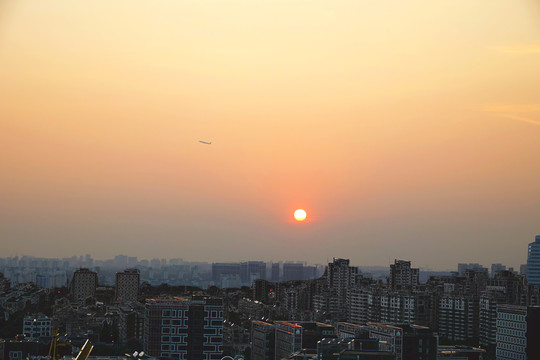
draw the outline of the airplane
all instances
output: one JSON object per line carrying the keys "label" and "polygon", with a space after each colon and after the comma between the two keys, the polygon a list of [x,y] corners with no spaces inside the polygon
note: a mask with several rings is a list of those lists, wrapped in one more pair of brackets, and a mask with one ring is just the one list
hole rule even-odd
{"label": "airplane", "polygon": [[200,143],[206,144],[210,145],[208,144],[212,144],[212,142],[208,142],[199,140]]}

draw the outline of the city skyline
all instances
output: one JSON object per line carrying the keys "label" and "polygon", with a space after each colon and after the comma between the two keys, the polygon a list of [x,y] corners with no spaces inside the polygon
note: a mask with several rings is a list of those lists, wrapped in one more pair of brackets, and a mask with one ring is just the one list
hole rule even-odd
{"label": "city skyline", "polygon": [[[83,254],[57,258],[51,257],[43,257],[25,254],[20,254],[10,257],[0,257],[0,270],[2,266],[11,267],[10,262],[16,259],[24,264],[28,261],[36,261],[55,262],[62,261],[68,264],[72,269],[100,267],[119,269],[125,269],[145,267],[155,267],[185,265],[204,264],[208,266],[215,264],[265,263],[267,267],[267,271],[271,271],[271,265],[280,265],[282,269],[284,264],[301,264],[307,266],[325,267],[333,261],[345,259],[350,260],[347,258],[333,257],[327,257],[324,261],[318,262],[311,262],[300,259],[285,260],[275,259],[270,260],[256,259],[241,259],[226,261],[211,261],[184,259],[176,257],[148,258],[143,258],[122,254],[101,258],[95,258],[90,254]],[[527,266],[528,260],[522,264],[515,265],[494,262],[488,263],[459,262],[450,268],[431,268],[421,264],[414,263],[421,271],[447,273],[456,272],[461,273],[467,268],[479,270],[481,268],[491,273],[495,271],[508,270],[518,273],[522,273],[523,267]],[[384,269],[388,270],[395,261],[410,261],[410,260],[394,258],[389,260],[386,264],[371,265],[351,263],[351,265],[368,273],[371,268],[378,272]],[[539,234],[536,239],[540,238]]]}
{"label": "city skyline", "polygon": [[[98,258],[125,252],[141,258],[177,257],[192,261],[295,260],[324,264],[329,257],[341,257],[361,266],[386,265],[394,259],[408,259],[418,266],[439,270],[454,269],[457,263],[505,264],[516,269],[527,261],[527,246],[539,234],[540,200],[540,5],[534,0],[485,0],[436,3],[426,0],[367,2],[353,0],[321,1],[175,1],[156,4],[135,0],[128,5],[101,1],[79,3],[63,0],[53,3],[4,1],[0,6],[0,117],[2,153],[0,160],[0,236],[3,257],[24,254],[56,258],[88,253]],[[295,222],[292,213],[299,208],[307,210],[306,221]]]}

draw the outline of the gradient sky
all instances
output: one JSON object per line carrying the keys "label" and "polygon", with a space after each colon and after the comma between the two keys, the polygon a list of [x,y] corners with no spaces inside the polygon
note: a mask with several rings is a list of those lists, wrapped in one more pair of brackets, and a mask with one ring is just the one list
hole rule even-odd
{"label": "gradient sky", "polygon": [[[412,260],[414,265],[453,270],[458,262],[503,263],[513,267],[526,262],[526,246],[540,231],[540,3],[535,0],[331,0],[264,0],[77,1],[5,0],[0,3],[0,239],[2,256],[27,255],[57,257],[88,253],[100,259],[121,253],[142,258],[169,257],[208,261],[267,260],[303,260],[321,264],[333,256],[350,258],[355,265],[384,265],[396,258]],[[295,208],[306,208],[309,218],[302,224],[291,220]]]}

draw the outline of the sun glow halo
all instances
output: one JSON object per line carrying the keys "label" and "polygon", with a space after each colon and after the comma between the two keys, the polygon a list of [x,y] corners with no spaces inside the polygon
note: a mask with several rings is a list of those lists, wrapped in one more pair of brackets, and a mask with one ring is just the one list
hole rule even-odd
{"label": "sun glow halo", "polygon": [[294,213],[294,218],[298,221],[302,221],[306,219],[307,215],[306,211],[302,209],[296,209]]}

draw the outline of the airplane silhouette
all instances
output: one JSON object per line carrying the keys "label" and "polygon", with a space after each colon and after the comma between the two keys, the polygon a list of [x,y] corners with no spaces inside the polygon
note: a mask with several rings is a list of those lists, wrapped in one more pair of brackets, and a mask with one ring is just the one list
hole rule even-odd
{"label": "airplane silhouette", "polygon": [[199,140],[200,143],[206,144],[210,145],[208,144],[212,144],[212,142],[207,142]]}

